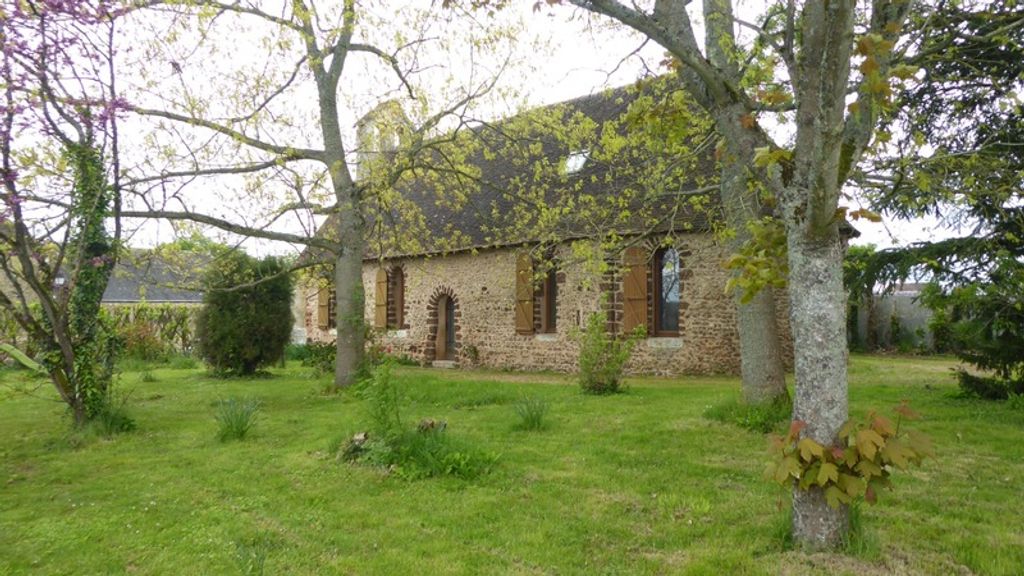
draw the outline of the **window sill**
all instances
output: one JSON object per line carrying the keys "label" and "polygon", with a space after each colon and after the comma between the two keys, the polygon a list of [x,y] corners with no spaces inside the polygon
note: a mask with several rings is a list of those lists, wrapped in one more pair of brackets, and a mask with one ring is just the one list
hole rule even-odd
{"label": "window sill", "polygon": [[407,338],[409,335],[409,329],[400,329],[398,330],[386,330],[386,336],[390,338]]}
{"label": "window sill", "polygon": [[559,340],[559,337],[557,333],[539,333],[535,335],[534,340],[540,342],[554,342]]}
{"label": "window sill", "polygon": [[645,340],[647,348],[658,349],[675,349],[682,348],[683,344],[683,339],[679,336],[667,336],[663,337],[649,337]]}

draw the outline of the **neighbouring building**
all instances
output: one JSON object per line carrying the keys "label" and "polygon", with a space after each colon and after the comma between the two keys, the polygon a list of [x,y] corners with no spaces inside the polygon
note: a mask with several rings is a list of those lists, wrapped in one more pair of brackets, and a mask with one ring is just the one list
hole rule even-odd
{"label": "neighbouring building", "polygon": [[[717,214],[713,206],[702,209],[683,206],[672,217],[634,237],[623,231],[625,247],[598,260],[578,256],[595,253],[597,242],[586,226],[576,226],[560,241],[536,242],[534,238],[503,239],[492,233],[489,218],[507,208],[498,185],[481,189],[476,203],[488,209],[448,209],[423,199],[425,226],[438,235],[457,230],[462,241],[460,247],[414,252],[367,253],[363,268],[366,321],[376,329],[380,343],[394,354],[405,355],[425,364],[477,366],[501,369],[574,371],[577,366],[578,346],[574,334],[591,314],[601,313],[611,334],[624,335],[640,328],[647,335],[637,346],[628,368],[632,373],[669,374],[737,373],[740,367],[735,302],[725,289],[730,273],[722,266],[730,251],[711,231]],[[607,175],[603,163],[589,161],[587,152],[553,144],[543,149],[551,163],[564,166],[565,184],[610,203],[622,181]],[[297,289],[306,336],[311,341],[332,341],[336,335],[331,288],[319,282]],[[633,99],[622,89],[580,98],[560,105],[597,123],[623,115]],[[482,176],[499,183],[512,183],[531,167],[505,160],[498,154],[478,154],[474,161]],[[780,290],[778,319],[784,354],[792,358],[786,293]],[[716,179],[711,149],[697,165],[706,179]]]}

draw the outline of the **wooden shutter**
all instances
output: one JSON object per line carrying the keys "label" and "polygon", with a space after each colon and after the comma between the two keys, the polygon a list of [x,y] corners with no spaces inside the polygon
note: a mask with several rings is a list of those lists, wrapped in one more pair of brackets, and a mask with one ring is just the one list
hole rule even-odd
{"label": "wooden shutter", "polygon": [[386,271],[382,268],[378,268],[376,273],[375,292],[375,309],[374,326],[378,329],[386,329],[387,319],[387,289],[388,281]]}
{"label": "wooden shutter", "polygon": [[517,258],[516,266],[515,293],[515,326],[518,334],[530,334],[534,332],[533,312],[534,306],[533,269],[531,256],[521,253]]}
{"label": "wooden shutter", "polygon": [[639,326],[647,325],[647,252],[641,247],[630,247],[625,250],[624,258],[623,285],[623,309],[622,332],[627,333],[631,332]]}
{"label": "wooden shutter", "polygon": [[321,287],[317,294],[317,324],[320,329],[329,329],[330,313],[329,305],[332,287],[329,285],[325,287]]}

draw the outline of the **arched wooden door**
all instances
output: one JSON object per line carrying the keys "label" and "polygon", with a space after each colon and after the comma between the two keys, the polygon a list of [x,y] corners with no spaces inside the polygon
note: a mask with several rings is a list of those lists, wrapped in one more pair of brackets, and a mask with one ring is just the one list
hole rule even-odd
{"label": "arched wooden door", "polygon": [[437,327],[435,345],[435,360],[454,360],[455,352],[455,338],[456,334],[455,317],[455,312],[452,298],[446,295],[442,295],[438,300],[437,307]]}

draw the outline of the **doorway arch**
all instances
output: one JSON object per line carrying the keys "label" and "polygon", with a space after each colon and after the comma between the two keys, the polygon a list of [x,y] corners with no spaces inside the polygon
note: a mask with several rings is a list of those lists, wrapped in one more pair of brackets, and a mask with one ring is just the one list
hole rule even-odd
{"label": "doorway arch", "polygon": [[425,356],[428,361],[457,361],[461,344],[461,328],[460,324],[461,314],[458,298],[450,288],[442,286],[436,289],[428,301],[428,333],[425,345]]}

